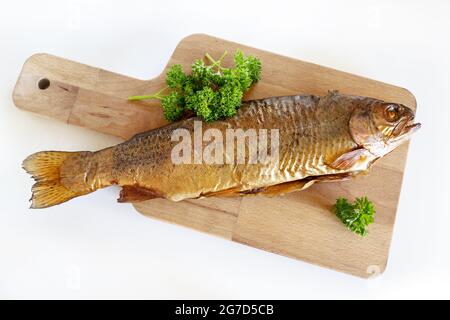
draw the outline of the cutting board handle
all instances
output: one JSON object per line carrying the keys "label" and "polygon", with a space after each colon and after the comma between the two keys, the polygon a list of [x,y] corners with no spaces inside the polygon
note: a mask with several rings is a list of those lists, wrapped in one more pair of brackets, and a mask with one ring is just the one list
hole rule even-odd
{"label": "cutting board handle", "polygon": [[138,132],[159,127],[167,123],[163,116],[162,108],[157,100],[133,102],[127,100],[128,96],[157,92],[165,86],[164,77],[160,76],[151,80],[145,80],[134,79],[129,77],[43,53],[30,56],[25,63],[15,87],[13,94],[13,99],[16,106],[22,109],[60,120],[69,124],[73,124],[120,137],[126,139]]}

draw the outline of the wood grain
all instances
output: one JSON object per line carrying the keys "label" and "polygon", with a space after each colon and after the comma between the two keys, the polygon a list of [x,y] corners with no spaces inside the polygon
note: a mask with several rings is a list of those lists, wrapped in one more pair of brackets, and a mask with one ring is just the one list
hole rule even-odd
{"label": "wood grain", "polygon": [[[383,272],[386,266],[401,186],[408,145],[405,144],[378,162],[370,174],[350,181],[315,185],[307,190],[276,198],[256,197],[223,199],[219,198],[209,198],[175,203],[160,199],[134,204],[136,209],[147,216],[178,224],[234,241],[362,277]],[[246,95],[246,99],[305,93],[323,95],[329,90],[338,90],[343,93],[367,96],[404,104],[415,110],[416,104],[414,96],[406,89],[310,63],[286,57],[206,35],[196,34],[183,39],[176,48],[165,69],[157,78],[149,80],[135,79],[46,54],[34,54],[25,63],[12,96],[17,107],[66,122],[127,139],[136,133],[166,125],[158,101],[132,102],[127,101],[127,96],[155,92],[164,87],[165,71],[171,64],[181,64],[188,70],[192,61],[208,52],[217,58],[226,50],[232,53],[238,48],[261,59],[263,64],[262,80]],[[367,238],[361,238],[347,231],[331,212],[333,201],[340,196],[352,198],[365,194],[375,202],[377,210],[375,221]],[[43,91],[37,85],[42,78],[50,79],[50,86]],[[231,62],[231,53],[225,63]]]}

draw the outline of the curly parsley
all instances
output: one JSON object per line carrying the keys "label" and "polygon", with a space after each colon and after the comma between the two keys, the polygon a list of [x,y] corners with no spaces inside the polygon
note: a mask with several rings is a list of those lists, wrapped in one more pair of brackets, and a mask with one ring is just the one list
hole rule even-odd
{"label": "curly parsley", "polygon": [[336,216],[346,225],[348,229],[362,236],[366,236],[368,234],[367,227],[370,224],[374,222],[374,217],[375,211],[374,204],[365,197],[360,198],[356,198],[354,204],[350,203],[347,199],[343,198],[338,198],[334,207]]}
{"label": "curly parsley", "polygon": [[[165,118],[170,121],[174,121],[179,119],[187,112],[192,112],[203,119],[207,122],[234,116],[241,103],[244,93],[255,83],[261,78],[261,61],[250,54],[246,56],[238,49],[234,56],[234,68],[226,68],[222,66],[222,62],[227,53],[226,51],[218,60],[214,60],[209,54],[205,54],[208,64],[201,59],[196,60],[191,67],[191,74],[185,74],[181,65],[174,65],[168,70],[166,80],[167,87],[153,95],[133,96],[127,98],[132,101],[150,99],[159,99],[163,108]],[[163,92],[169,89],[172,91],[168,94],[163,96]]]}

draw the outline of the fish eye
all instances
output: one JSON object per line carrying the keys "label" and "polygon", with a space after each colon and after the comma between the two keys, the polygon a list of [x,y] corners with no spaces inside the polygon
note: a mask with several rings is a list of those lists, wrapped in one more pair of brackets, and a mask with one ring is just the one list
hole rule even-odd
{"label": "fish eye", "polygon": [[386,120],[388,120],[390,122],[394,122],[398,120],[399,118],[399,108],[395,105],[388,105],[385,110],[385,114]]}

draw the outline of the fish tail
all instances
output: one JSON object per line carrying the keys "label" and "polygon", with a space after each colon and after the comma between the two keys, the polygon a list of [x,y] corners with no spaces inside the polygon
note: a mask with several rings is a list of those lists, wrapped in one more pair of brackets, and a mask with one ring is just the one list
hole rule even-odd
{"label": "fish tail", "polygon": [[[45,208],[65,202],[75,197],[89,193],[95,190],[88,187],[83,181],[83,167],[86,167],[87,159],[91,152],[70,152],[48,151],[33,153],[23,161],[22,166],[33,177],[36,182],[32,187],[31,208]],[[68,161],[69,170],[64,170],[69,172],[73,176],[67,178],[67,173],[61,170],[63,166]],[[61,183],[68,181],[77,181],[77,183]]]}

